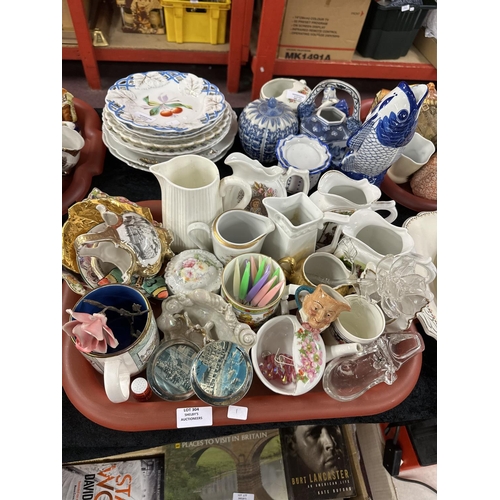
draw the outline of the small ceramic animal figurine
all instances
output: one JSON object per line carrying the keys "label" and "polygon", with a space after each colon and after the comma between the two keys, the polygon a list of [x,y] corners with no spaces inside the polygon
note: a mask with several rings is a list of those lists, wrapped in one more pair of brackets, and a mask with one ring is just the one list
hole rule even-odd
{"label": "small ceramic animal figurine", "polygon": [[351,307],[348,303],[340,294],[330,287],[326,285],[319,285],[314,288],[306,286],[299,287],[296,292],[296,298],[298,298],[301,290],[305,290],[310,291],[303,300],[300,308],[300,300],[297,300],[302,325],[314,332],[320,332],[327,328],[331,323],[337,319],[341,312],[346,311],[350,311]]}
{"label": "small ceramic animal figurine", "polygon": [[376,186],[380,185],[387,170],[401,155],[404,147],[410,142],[414,135],[421,107],[428,93],[428,88],[426,84],[409,85],[405,82],[400,82],[398,86],[388,93],[368,115],[362,126],[350,136],[347,142],[347,147],[351,149],[345,155],[340,170],[353,179],[359,179],[366,178]]}

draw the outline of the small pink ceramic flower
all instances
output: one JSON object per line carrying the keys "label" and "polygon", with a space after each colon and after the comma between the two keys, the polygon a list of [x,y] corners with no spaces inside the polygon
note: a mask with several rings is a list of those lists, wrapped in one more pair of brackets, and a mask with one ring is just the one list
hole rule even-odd
{"label": "small pink ceramic flower", "polygon": [[106,325],[107,319],[104,314],[98,313],[91,314],[74,312],[69,308],[66,312],[73,316],[74,320],[70,321],[63,325],[63,330],[70,336],[75,337],[76,344],[76,348],[82,352],[88,353],[93,352],[102,353],[106,353],[108,345],[113,348],[117,347],[118,343],[111,329]]}

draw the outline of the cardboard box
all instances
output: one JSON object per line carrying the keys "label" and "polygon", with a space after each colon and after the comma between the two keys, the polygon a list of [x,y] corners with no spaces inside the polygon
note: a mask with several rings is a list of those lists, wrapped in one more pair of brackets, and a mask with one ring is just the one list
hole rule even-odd
{"label": "cardboard box", "polygon": [[286,6],[278,49],[278,58],[305,60],[352,60],[371,0],[310,0],[306,2],[302,0],[288,0]]}
{"label": "cardboard box", "polygon": [[437,39],[433,37],[425,37],[425,28],[421,28],[418,33],[413,43],[413,44],[432,65],[437,69]]}
{"label": "cardboard box", "polygon": [[116,0],[117,5],[120,7],[122,22],[122,31],[126,33],[161,34],[165,34],[165,24],[162,6],[160,0]]}

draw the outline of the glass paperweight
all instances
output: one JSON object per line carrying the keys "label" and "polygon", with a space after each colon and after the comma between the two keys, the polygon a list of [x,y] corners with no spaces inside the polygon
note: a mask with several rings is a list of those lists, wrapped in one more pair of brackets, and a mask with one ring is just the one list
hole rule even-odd
{"label": "glass paperweight", "polygon": [[396,373],[403,363],[418,353],[424,351],[425,345],[418,333],[389,333],[382,336],[375,342],[364,347],[362,351],[356,354],[342,357],[335,359],[328,364],[323,375],[323,387],[326,393],[332,398],[342,402],[349,401],[357,398],[376,385],[384,382],[389,385],[393,384],[397,378]]}
{"label": "glass paperweight", "polygon": [[171,340],[162,342],[158,347],[148,362],[147,371],[147,378],[153,392],[162,399],[169,401],[181,401],[190,398],[194,393],[190,379],[190,373],[195,357],[200,350],[200,347],[187,339],[177,338]]}
{"label": "glass paperweight", "polygon": [[194,391],[200,400],[214,406],[226,406],[231,405],[242,399],[249,389],[253,378],[253,367],[249,356],[245,349],[230,341],[215,341],[207,344],[197,355],[191,369],[191,383]]}

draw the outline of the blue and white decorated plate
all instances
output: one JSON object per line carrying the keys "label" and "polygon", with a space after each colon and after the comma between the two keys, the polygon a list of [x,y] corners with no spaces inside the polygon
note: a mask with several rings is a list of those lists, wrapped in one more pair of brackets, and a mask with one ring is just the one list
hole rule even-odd
{"label": "blue and white decorated plate", "polygon": [[209,126],[220,117],[226,107],[225,97],[216,86],[204,79],[192,74],[173,71],[153,71],[142,73],[135,73],[120,80],[110,87],[105,98],[107,108],[114,116],[118,120],[132,130],[136,129],[146,131],[154,135],[173,135],[192,132]]}

